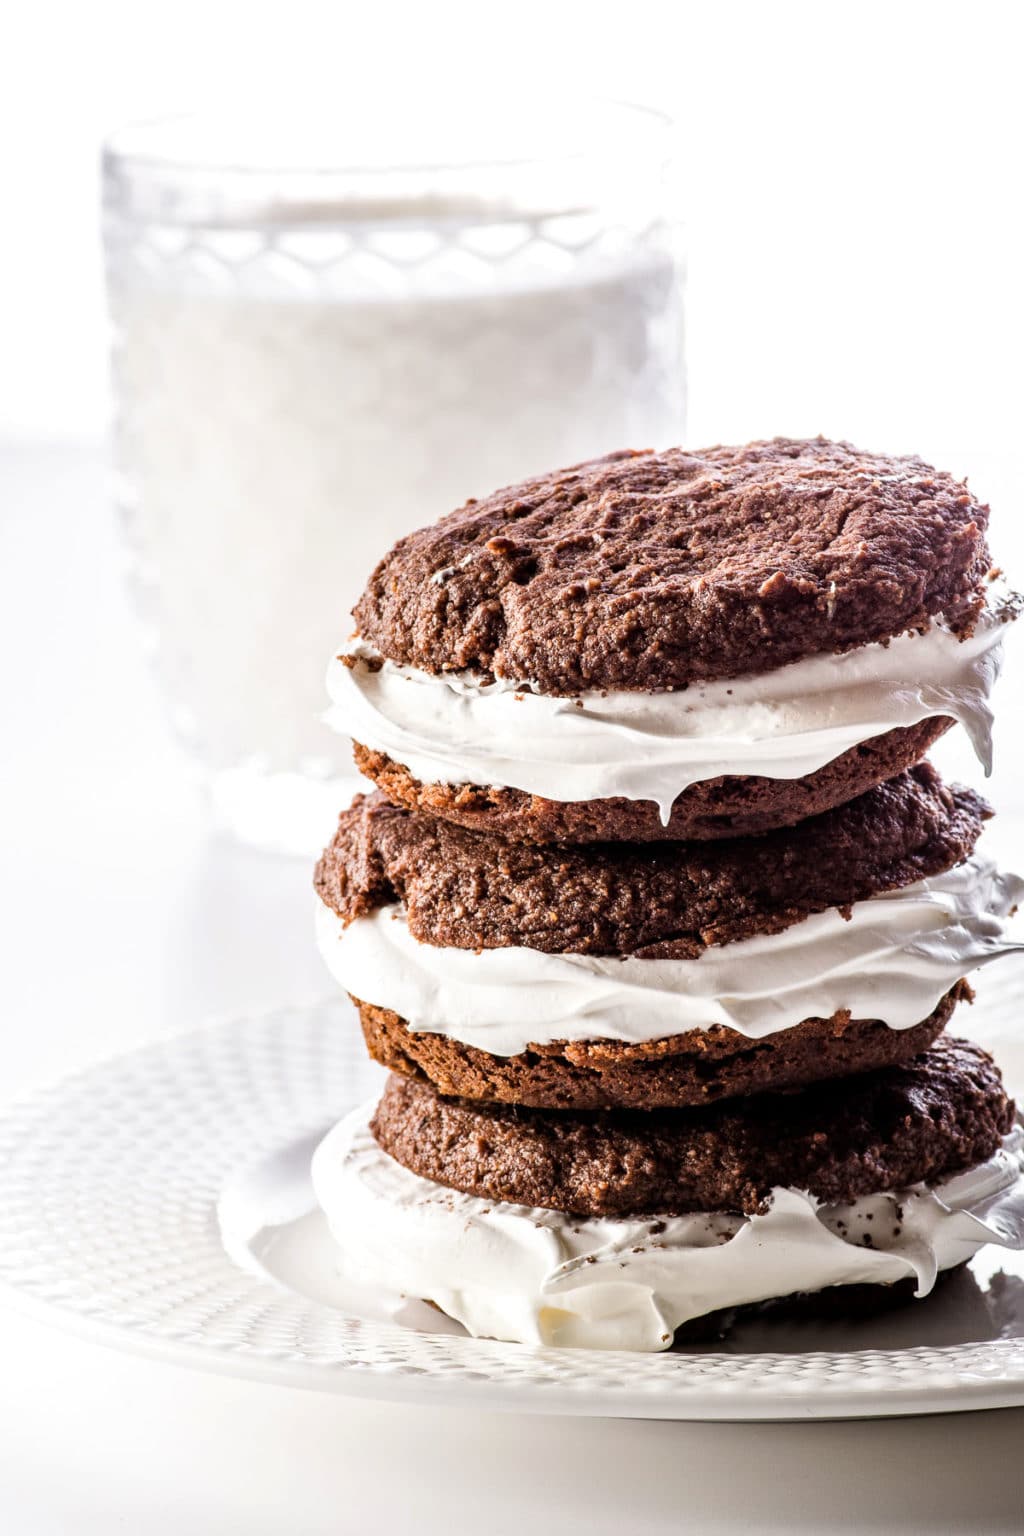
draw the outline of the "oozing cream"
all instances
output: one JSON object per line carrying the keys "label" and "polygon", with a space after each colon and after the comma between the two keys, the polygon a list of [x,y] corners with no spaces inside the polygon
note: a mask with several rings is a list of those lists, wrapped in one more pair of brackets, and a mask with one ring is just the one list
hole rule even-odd
{"label": "oozing cream", "polygon": [[475,1335],[533,1344],[652,1352],[666,1349],[680,1324],[718,1309],[849,1283],[889,1284],[912,1275],[920,1297],[930,1292],[938,1272],[966,1261],[985,1243],[1024,1248],[1024,1135],[1016,1129],[991,1159],[939,1186],[868,1196],[847,1205],[823,1206],[806,1192],[776,1187],[766,1215],[702,1214],[666,1218],[578,1219],[554,1211],[511,1205],[460,1194],[411,1173],[383,1152],[368,1130],[369,1107],[340,1122],[313,1157],[313,1186],[338,1244],[341,1270],[352,1280],[431,1301]]}
{"label": "oozing cream", "polygon": [[1024,896],[1024,880],[998,871],[992,860],[977,856],[937,877],[855,904],[846,920],[836,908],[807,918],[780,932],[706,949],[697,959],[644,959],[544,953],[521,946],[473,951],[422,944],[411,935],[401,906],[386,906],[345,926],[333,911],[318,900],[316,920],[319,948],[332,974],[354,997],[396,1012],[416,1030],[447,1035],[467,1045],[505,1056],[556,1040],[607,1039],[641,1042],[720,1024],[756,1038],[847,1008],[855,1018],[880,1018],[896,1030],[922,1022],[957,979],[1024,944],[1007,938],[1005,917]]}
{"label": "oozing cream", "polygon": [[503,679],[484,682],[471,673],[432,674],[382,659],[370,646],[357,641],[328,668],[329,725],[402,764],[420,781],[508,786],[558,801],[587,801],[618,796],[655,802],[666,825],[676,796],[692,784],[731,774],[793,779],[810,774],[854,746],[893,729],[945,714],[963,723],[986,773],[991,770],[991,688],[999,669],[1004,623],[994,607],[983,615],[971,637],[962,641],[939,621],[923,634],[912,633],[843,653],[809,657],[770,672],[657,693],[617,691],[556,698]]}

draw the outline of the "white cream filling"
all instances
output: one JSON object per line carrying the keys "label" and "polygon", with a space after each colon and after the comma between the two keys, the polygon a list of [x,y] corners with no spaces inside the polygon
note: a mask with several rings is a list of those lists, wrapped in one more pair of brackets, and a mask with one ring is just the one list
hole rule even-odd
{"label": "white cream filling", "polygon": [[356,998],[398,1013],[414,1030],[444,1035],[502,1057],[557,1040],[611,1039],[638,1043],[722,1024],[754,1039],[848,1008],[854,1018],[879,1018],[896,1030],[924,1021],[954,981],[997,957],[1024,947],[1006,936],[1005,917],[1024,896],[1024,879],[999,872],[992,860],[977,856],[937,877],[853,905],[848,921],[835,908],[813,915],[781,932],[708,948],[697,959],[643,959],[543,953],[523,946],[473,951],[420,943],[411,935],[401,906],[386,906],[345,926],[332,909],[317,901],[317,944],[332,975]]}
{"label": "white cream filling", "polygon": [[907,1191],[864,1197],[849,1205],[823,1206],[806,1192],[776,1187],[766,1215],[703,1214],[663,1218],[576,1219],[557,1212],[489,1201],[457,1193],[409,1172],[380,1148],[367,1128],[371,1109],[365,1106],[342,1121],[316,1150],[312,1167],[314,1189],[339,1247],[339,1264],[346,1277],[384,1292],[430,1300],[474,1335],[549,1346],[658,1351],[668,1347],[677,1326],[717,1309],[851,1283],[889,1284],[913,1275],[919,1297],[932,1290],[937,1273],[967,1260],[985,1244],[1024,1248],[1024,1134],[1017,1128],[990,1160],[933,1189],[920,1184]]}
{"label": "white cream filling", "polygon": [[358,641],[329,665],[326,684],[332,703],[325,717],[329,726],[394,759],[423,782],[507,786],[558,801],[587,801],[617,796],[655,802],[666,825],[676,796],[692,784],[731,774],[793,779],[810,774],[854,746],[893,729],[945,714],[963,723],[986,773],[991,769],[991,711],[987,700],[999,669],[1004,624],[993,608],[982,616],[972,637],[963,641],[938,621],[924,634],[913,633],[837,655],[823,653],[766,673],[651,694],[631,691],[589,692],[572,699],[544,695],[503,679],[485,683],[471,673],[434,674],[381,659],[371,646]]}

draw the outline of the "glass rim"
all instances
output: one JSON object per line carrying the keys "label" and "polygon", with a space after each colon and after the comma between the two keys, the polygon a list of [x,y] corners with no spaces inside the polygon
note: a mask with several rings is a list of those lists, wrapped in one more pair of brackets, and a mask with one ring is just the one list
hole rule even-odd
{"label": "glass rim", "polygon": [[[464,214],[496,207],[529,205],[528,217],[547,217],[599,199],[599,187],[619,165],[660,170],[669,158],[674,119],[658,108],[608,97],[575,95],[523,114],[521,101],[498,95],[484,102],[468,97],[435,112],[414,132],[416,100],[400,123],[376,105],[377,120],[358,115],[351,104],[341,111],[282,118],[213,112],[180,113],[129,123],[108,133],[102,144],[103,197],[106,207],[171,222],[236,225],[245,221],[316,223],[341,215],[392,219],[407,215],[413,206],[449,201]],[[372,147],[373,154],[331,152],[341,142]],[[422,147],[432,134],[448,152],[428,153]]]}
{"label": "glass rim", "polygon": [[[134,120],[106,132],[101,145],[104,164],[201,176],[216,173],[247,176],[293,175],[314,178],[343,175],[362,176],[432,172],[499,169],[556,163],[566,160],[590,158],[602,152],[601,146],[504,155],[484,154],[400,158],[380,163],[357,159],[332,159],[328,164],[298,159],[277,162],[255,155],[248,161],[224,153],[202,160],[180,153],[159,152],[151,142],[157,135],[191,127],[219,129],[229,121],[234,129],[239,126],[237,117],[218,112],[198,111],[168,114]],[[563,114],[545,120],[548,125],[585,111],[633,123],[640,132],[661,134],[671,130],[676,120],[660,108],[620,98],[582,95],[565,97]],[[496,109],[519,107],[516,98],[496,96],[482,103],[471,97],[466,104],[483,111],[497,122]],[[300,124],[304,130],[331,127],[330,119],[309,117]],[[241,123],[243,134],[253,123]]]}

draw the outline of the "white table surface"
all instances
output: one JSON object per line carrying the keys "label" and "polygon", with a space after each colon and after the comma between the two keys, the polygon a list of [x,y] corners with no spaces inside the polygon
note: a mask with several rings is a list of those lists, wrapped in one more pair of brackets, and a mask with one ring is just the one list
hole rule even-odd
{"label": "white table surface", "polygon": [[[611,1532],[1015,1532],[1024,1528],[1024,1410],[926,1419],[807,1425],[697,1425],[517,1417],[351,1401],[229,1380],[137,1360],[0,1312],[0,1531],[16,1536],[105,1536],[109,1533],[274,1536],[361,1532]],[[300,861],[257,854],[208,835],[197,790],[163,724],[135,626],[118,586],[116,549],[97,450],[0,445],[0,634],[4,739],[0,771],[0,928],[4,961],[4,1012],[0,1048],[0,1097],[6,1098],[111,1053],[222,1014],[298,1000],[328,991],[309,933],[309,868]],[[1024,810],[1016,762],[1004,761],[989,792],[1010,811]]]}

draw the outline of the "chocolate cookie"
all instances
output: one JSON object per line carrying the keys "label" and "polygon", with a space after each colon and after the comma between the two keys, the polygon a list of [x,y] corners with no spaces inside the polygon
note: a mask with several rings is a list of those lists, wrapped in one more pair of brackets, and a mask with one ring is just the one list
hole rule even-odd
{"label": "chocolate cookie", "polygon": [[871,1193],[901,1190],[919,1182],[935,1184],[990,1158],[1013,1125],[1014,1106],[990,1057],[975,1044],[944,1036],[912,1063],[784,1094],[767,1094],[707,1109],[640,1113],[622,1111],[583,1116],[501,1106],[485,1108],[440,1096],[430,1087],[392,1074],[370,1126],[381,1148],[411,1171],[446,1186],[485,1198],[594,1216],[628,1214],[671,1215],[701,1210],[757,1213],[776,1185],[806,1190],[825,1203],[845,1203]]}
{"label": "chocolate cookie", "polygon": [[908,728],[897,728],[849,749],[824,767],[801,778],[787,779],[732,775],[699,782],[684,790],[675,800],[668,826],[662,824],[654,802],[616,797],[583,802],[557,801],[508,787],[420,782],[403,766],[386,755],[355,742],[354,759],[360,771],[376,783],[391,801],[472,829],[543,844],[578,843],[606,840],[640,841],[705,840],[751,835],[786,826],[840,805],[916,763],[953,723],[948,717],[933,717]]}
{"label": "chocolate cookie", "polygon": [[917,459],[866,454],[845,443],[780,439],[737,447],[619,453],[505,489],[402,539],[377,567],[354,612],[361,635],[385,657],[433,672],[468,669],[505,677],[557,696],[602,689],[659,690],[772,669],[808,656],[837,652],[928,626],[937,615],[965,634],[982,606],[981,585],[990,564],[985,542],[988,512],[960,482]]}
{"label": "chocolate cookie", "polygon": [[943,1031],[958,1001],[972,997],[968,983],[959,981],[925,1021],[908,1029],[896,1030],[879,1020],[854,1020],[846,1010],[827,1019],[812,1019],[757,1040],[718,1025],[645,1043],[593,1040],[536,1045],[509,1057],[498,1056],[439,1034],[414,1030],[394,1012],[355,1000],[370,1056],[393,1071],[433,1087],[442,1094],[472,1101],[561,1110],[624,1108],[651,1110],[705,1105],[718,1100],[842,1077],[908,1061],[927,1049]]}
{"label": "chocolate cookie", "polygon": [[847,905],[945,871],[970,855],[990,809],[974,791],[958,786],[946,787],[930,764],[922,763],[843,806],[764,837],[704,843],[597,844],[552,849],[473,832],[390,804],[381,796],[361,797],[341,816],[336,836],[316,868],[315,885],[320,898],[347,921],[395,901],[404,903],[411,933],[423,943],[467,949],[521,946],[547,952],[693,959],[705,948],[784,929],[813,913]]}

